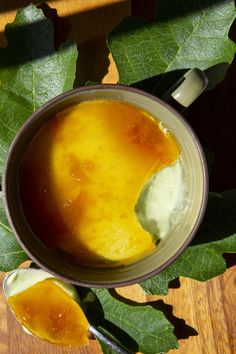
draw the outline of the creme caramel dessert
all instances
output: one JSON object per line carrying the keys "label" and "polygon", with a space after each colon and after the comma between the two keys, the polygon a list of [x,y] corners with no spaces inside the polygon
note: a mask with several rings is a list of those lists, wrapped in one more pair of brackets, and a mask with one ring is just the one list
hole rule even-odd
{"label": "creme caramel dessert", "polygon": [[40,130],[29,146],[21,164],[20,181],[20,190],[23,209],[28,223],[38,238],[42,240],[49,248],[67,255],[74,261],[84,265],[95,266],[109,266],[130,263],[152,252],[156,247],[156,242],[148,231],[142,225],[135,212],[135,206],[144,187],[151,177],[166,167],[171,166],[180,158],[180,149],[172,133],[165,129],[160,122],[149,114],[134,106],[123,102],[108,100],[92,100],[83,102],[66,109],[52,117]]}

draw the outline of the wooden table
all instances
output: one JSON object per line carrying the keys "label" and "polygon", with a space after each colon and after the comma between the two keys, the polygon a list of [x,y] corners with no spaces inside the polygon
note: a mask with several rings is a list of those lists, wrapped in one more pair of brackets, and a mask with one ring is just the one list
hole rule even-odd
{"label": "wooden table", "polygon": [[[168,297],[146,296],[138,285],[117,290],[122,296],[127,297],[139,302],[158,301],[159,306],[175,326],[175,333],[179,339],[180,349],[171,351],[170,354],[236,354],[236,333],[235,329],[236,315],[236,293],[235,286],[236,274],[235,259],[223,275],[205,283],[202,283],[181,277],[179,287],[169,290]],[[56,27],[56,35],[61,35],[76,39],[80,47],[80,55],[79,64],[83,69],[83,73],[78,81],[82,83],[87,80],[109,82],[117,82],[116,68],[105,46],[105,36],[125,16],[130,14],[131,6],[130,1],[122,0],[98,0],[94,1],[84,0],[56,0],[47,2],[52,8],[56,8],[59,16],[66,17],[66,21],[59,21],[60,27]],[[96,341],[92,340],[89,346],[79,349],[81,350],[54,346],[25,334],[9,310],[1,290],[0,291],[0,354],[43,354],[82,353],[97,354],[101,352]],[[24,6],[31,2],[38,5],[39,1],[15,0],[8,1],[0,0],[0,45],[6,45],[3,33],[5,24],[13,20],[17,8]],[[209,114],[206,108],[208,104],[209,96],[214,98],[214,92],[206,95],[201,104],[195,103],[191,111],[194,120],[194,112],[202,113],[203,120],[205,115]],[[227,113],[229,109],[227,101],[234,97],[231,91],[236,88],[230,79],[222,85],[231,85],[229,95],[220,103],[223,108],[227,106]],[[219,96],[219,90],[225,92],[225,87],[221,87],[216,92]],[[231,113],[233,117],[234,108],[231,104]],[[1,283],[5,274],[0,274]],[[229,187],[233,186],[228,182]]]}

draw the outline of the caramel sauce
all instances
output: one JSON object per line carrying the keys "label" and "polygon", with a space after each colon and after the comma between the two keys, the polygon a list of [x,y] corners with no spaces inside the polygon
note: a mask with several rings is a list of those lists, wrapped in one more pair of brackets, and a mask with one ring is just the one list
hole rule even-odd
{"label": "caramel sauce", "polygon": [[66,252],[73,259],[83,264],[106,266],[107,265],[126,264],[151,252],[156,247],[149,233],[142,228],[135,215],[134,208],[143,187],[151,176],[165,166],[172,164],[179,156],[180,150],[172,134],[164,130],[159,122],[148,114],[131,105],[115,101],[103,100],[95,100],[81,103],[62,112],[46,123],[33,140],[22,162],[20,189],[23,208],[27,219],[34,232],[48,247]]}
{"label": "caramel sauce", "polygon": [[55,344],[77,346],[88,344],[88,334],[89,324],[81,308],[72,298],[51,279],[46,279],[19,293],[9,297],[8,302],[10,306],[20,323],[32,333],[41,338]]}

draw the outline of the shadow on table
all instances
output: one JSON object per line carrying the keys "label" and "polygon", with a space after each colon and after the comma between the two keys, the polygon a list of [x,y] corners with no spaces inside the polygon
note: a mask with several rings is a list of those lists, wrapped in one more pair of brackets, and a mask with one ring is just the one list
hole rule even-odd
{"label": "shadow on table", "polygon": [[165,303],[163,300],[159,300],[148,302],[142,303],[138,303],[129,299],[123,297],[117,293],[115,289],[111,289],[110,292],[114,298],[118,299],[119,300],[132,306],[150,306],[162,312],[168,320],[169,322],[173,324],[174,328],[174,335],[179,339],[186,339],[190,337],[191,336],[197,336],[198,332],[192,327],[187,324],[186,324],[185,320],[177,317],[173,314],[173,306]]}
{"label": "shadow on table", "polygon": [[227,266],[227,268],[230,268],[236,265],[236,256],[235,254],[231,254],[227,253],[229,254],[223,254],[223,256],[225,259]]}

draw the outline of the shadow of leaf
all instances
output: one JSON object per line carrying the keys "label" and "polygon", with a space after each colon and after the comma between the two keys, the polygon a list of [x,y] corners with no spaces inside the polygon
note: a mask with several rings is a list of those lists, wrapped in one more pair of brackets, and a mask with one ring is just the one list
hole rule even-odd
{"label": "shadow of leaf", "polygon": [[157,301],[146,303],[150,305],[156,309],[163,312],[168,320],[173,324],[174,328],[174,332],[175,336],[179,339],[186,339],[190,337],[191,336],[197,336],[198,332],[192,327],[187,324],[186,324],[185,320],[174,316],[173,311],[173,306],[165,303],[163,300],[157,300]]}
{"label": "shadow of leaf", "polygon": [[143,303],[138,303],[132,300],[125,298],[119,294],[117,293],[115,289],[111,289],[110,292],[114,298],[115,298],[129,305],[134,306],[150,306],[157,310],[162,312],[168,320],[169,322],[173,324],[174,328],[174,335],[179,339],[186,339],[190,337],[190,336],[194,336],[198,335],[198,332],[192,327],[186,324],[185,320],[174,316],[173,311],[173,306],[165,303],[163,300],[160,300]]}

